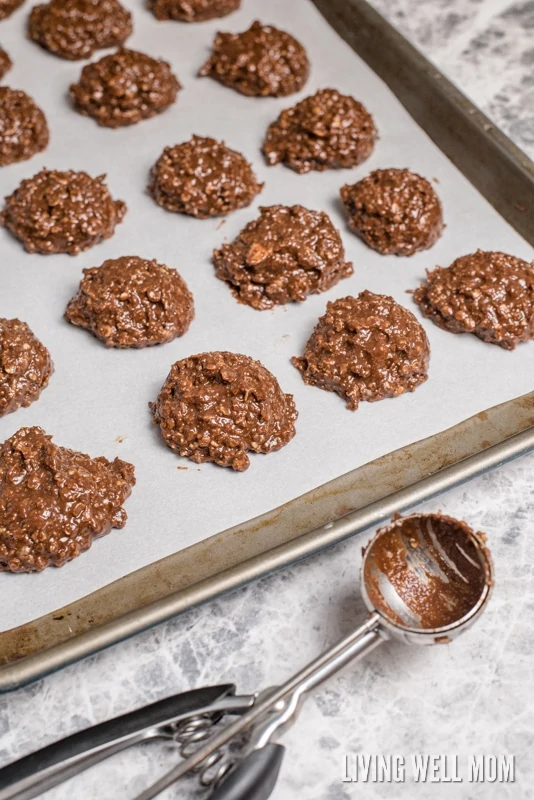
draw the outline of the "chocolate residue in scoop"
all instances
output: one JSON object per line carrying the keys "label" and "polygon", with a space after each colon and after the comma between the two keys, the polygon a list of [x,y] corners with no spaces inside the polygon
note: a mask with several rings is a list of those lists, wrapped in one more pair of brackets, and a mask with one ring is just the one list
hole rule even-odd
{"label": "chocolate residue in scoop", "polygon": [[293,357],[292,362],[301,373],[305,383],[338,393],[346,401],[348,409],[357,410],[360,401],[373,402],[413,391],[427,379],[430,354],[429,343],[424,330],[413,314],[390,297],[363,291],[356,298],[350,296],[328,303],[325,315],[320,318],[306,346],[303,357]]}
{"label": "chocolate residue in scoop", "polygon": [[444,227],[440,202],[431,184],[424,178],[406,169],[380,169],[353,185],[346,185],[341,190],[341,197],[347,211],[351,228],[358,234],[367,245],[382,254],[392,254],[400,256],[410,256],[419,251],[430,248],[440,236]]}
{"label": "chocolate residue in scoop", "polygon": [[83,68],[78,83],[70,85],[70,95],[76,110],[83,115],[92,117],[99,125],[113,128],[135,124],[163,112],[174,103],[181,86],[167,62],[159,60],[140,52],[123,48],[112,54],[105,56],[98,61],[88,64]]}
{"label": "chocolate residue in scoop", "polygon": [[427,282],[414,291],[414,298],[426,316],[443,329],[456,333],[471,333],[486,342],[497,345],[508,350],[513,350],[519,343],[534,339],[534,264],[501,252],[491,252],[479,250],[475,253],[458,258],[447,268],[438,267],[427,273]]}
{"label": "chocolate residue in scoop", "polygon": [[22,428],[0,447],[0,572],[5,571],[19,573],[40,571],[51,565],[59,567],[90,548],[94,539],[108,533],[113,527],[123,528],[128,517],[122,506],[135,483],[134,469],[132,465],[117,458],[112,462],[103,457],[92,458],[85,454],[55,445],[40,427]]}
{"label": "chocolate residue in scoop", "polygon": [[333,89],[323,89],[306,98],[291,108],[282,111],[278,119],[269,126],[262,150],[268,165],[282,163],[301,174],[314,170],[322,171],[330,169],[355,167],[368,158],[373,149],[377,134],[373,119],[364,106],[352,97],[344,95]]}
{"label": "chocolate residue in scoop", "polygon": [[17,319],[8,320],[0,317],[0,417],[16,410],[21,407],[26,407],[38,399],[42,390],[47,386],[53,370],[53,364],[48,350],[35,336],[27,324]]}
{"label": "chocolate residue in scoop", "polygon": [[132,32],[132,15],[116,0],[51,0],[47,3],[34,6],[29,17],[28,32],[31,39],[47,50],[65,59],[76,60],[88,58],[97,50],[121,45]]}
{"label": "chocolate residue in scoop", "polygon": [[147,260],[132,255],[105,261],[102,266],[86,269],[77,294],[68,304],[65,316],[72,323],[88,330],[108,347],[142,347],[169,342],[186,332],[194,316],[193,298],[183,278],[175,270],[153,260]]}
{"label": "chocolate residue in scoop", "polygon": [[0,87],[0,166],[5,166],[12,163],[28,159],[48,146],[49,132],[47,122],[43,112],[25,92],[5,87]]}
{"label": "chocolate residue in scoop", "polygon": [[209,137],[192,136],[191,140],[165,149],[151,170],[148,191],[156,202],[168,211],[186,214],[202,219],[224,215],[249,205],[257,194],[262,190],[263,184],[258,182],[251,165],[242,154]]}
{"label": "chocolate residue in scoop", "polygon": [[23,180],[13,194],[7,197],[5,206],[0,215],[0,223],[22,242],[27,252],[44,254],[63,253],[75,255],[112,236],[116,225],[121,222],[126,211],[125,202],[113,200],[105,183],[105,175],[93,178],[84,172],[67,171],[63,172],[44,169],[31,178]]}
{"label": "chocolate residue in scoop", "polygon": [[249,29],[241,33],[218,33],[215,38],[211,56],[199,71],[199,76],[208,76],[245,95],[262,97],[269,96],[279,97],[289,95],[302,89],[308,77],[309,71],[309,62],[305,49],[293,36],[272,26],[255,21]]}
{"label": "chocolate residue in scoop", "polygon": [[464,522],[438,514],[416,514],[405,518],[399,517],[388,527],[379,531],[366,549],[362,575],[369,600],[388,619],[400,626],[425,630],[453,625],[472,611],[480,599],[486,586],[491,584],[491,560],[489,554],[480,541],[481,534],[477,534]]}
{"label": "chocolate residue in scoop", "polygon": [[249,466],[248,452],[267,453],[280,449],[294,437],[297,414],[292,395],[284,394],[274,376],[259,362],[247,356],[228,352],[209,352],[187,358],[174,363],[156,402],[150,405],[154,423],[159,425],[163,438],[171,449],[197,463],[210,462],[244,472]]}
{"label": "chocolate residue in scoop", "polygon": [[245,303],[257,309],[266,309],[293,301],[304,301],[308,295],[325,291],[353,272],[352,263],[345,261],[345,254],[339,231],[335,228],[327,214],[297,206],[278,206],[260,207],[260,217],[248,224],[231,244],[224,244],[213,256],[217,277],[226,282],[239,302]]}
{"label": "chocolate residue in scoop", "polygon": [[241,7],[241,0],[149,0],[148,7],[158,20],[174,20],[191,23],[205,21],[226,16]]}

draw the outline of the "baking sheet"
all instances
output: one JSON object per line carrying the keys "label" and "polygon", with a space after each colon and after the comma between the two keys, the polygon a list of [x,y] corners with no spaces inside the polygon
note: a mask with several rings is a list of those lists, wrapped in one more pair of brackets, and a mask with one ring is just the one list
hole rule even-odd
{"label": "baking sheet", "polygon": [[[412,394],[347,411],[338,397],[304,385],[288,359],[301,351],[327,300],[366,289],[389,294],[415,310],[406,289],[416,287],[428,266],[447,265],[457,256],[479,248],[504,250],[531,260],[533,250],[511,229],[428,139],[385,86],[324,21],[311,2],[282,0],[244,0],[242,10],[223,20],[193,26],[158,22],[142,8],[132,6],[136,30],[127,45],[170,60],[184,88],[175,106],[161,116],[128,129],[109,131],[71,111],[66,96],[68,84],[77,78],[82,65],[59,60],[23,39],[27,8],[1,25],[2,43],[16,63],[6,82],[31,93],[46,111],[52,130],[49,150],[24,163],[4,168],[0,175],[2,195],[42,167],[84,169],[95,175],[106,171],[112,195],[127,201],[129,211],[113,238],[78,257],[29,255],[5,232],[0,232],[0,315],[24,318],[50,349],[57,371],[38,403],[0,420],[0,438],[6,438],[22,425],[40,424],[63,445],[111,458],[117,455],[135,464],[138,483],[126,505],[129,517],[126,528],[97,541],[89,552],[60,570],[50,569],[38,575],[0,575],[0,631],[14,627],[71,602],[132,571],[277,506],[372,459],[451,426],[477,412],[533,389],[534,345],[524,345],[511,354],[467,336],[453,336],[424,321],[433,352],[429,381]],[[300,414],[295,440],[277,454],[251,457],[251,468],[243,475],[177,458],[160,440],[157,428],[151,424],[147,403],[155,398],[173,360],[208,349],[229,349],[259,358],[277,376],[284,391],[293,392]],[[348,257],[354,262],[355,274],[328,292],[299,305],[262,313],[237,304],[225,285],[214,278],[209,253],[225,239],[232,239],[261,205],[300,203],[327,211],[342,232]],[[141,351],[108,351],[88,334],[62,321],[63,308],[76,289],[83,268],[126,253],[156,258],[180,270],[196,297],[196,319],[186,336],[170,344]],[[374,115],[381,137],[372,158],[355,170],[299,176],[283,167],[266,168],[258,151],[266,128],[282,109],[324,86],[334,86],[360,99]],[[339,186],[359,179],[376,167],[407,166],[434,180],[445,209],[447,230],[432,250],[409,259],[382,257],[369,250],[348,231],[338,198]],[[198,221],[164,212],[144,192],[148,170],[164,146],[185,140],[193,133],[217,136],[247,155],[266,186],[253,205],[221,221]],[[278,25],[297,35],[309,52],[313,71],[304,92],[290,98],[258,99],[244,98],[210,80],[195,78],[217,29],[242,31],[255,17]]]}

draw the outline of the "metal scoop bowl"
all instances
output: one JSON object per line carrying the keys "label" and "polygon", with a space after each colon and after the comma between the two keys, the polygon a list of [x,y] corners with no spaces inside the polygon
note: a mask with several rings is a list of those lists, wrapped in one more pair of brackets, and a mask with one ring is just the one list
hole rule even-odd
{"label": "metal scoop bowl", "polygon": [[472,625],[485,608],[493,587],[493,564],[483,535],[475,532],[465,523],[449,517],[433,514],[395,518],[391,525],[378,531],[365,550],[361,570],[361,592],[367,608],[377,616],[382,635],[398,638],[407,643],[421,645],[448,643]]}

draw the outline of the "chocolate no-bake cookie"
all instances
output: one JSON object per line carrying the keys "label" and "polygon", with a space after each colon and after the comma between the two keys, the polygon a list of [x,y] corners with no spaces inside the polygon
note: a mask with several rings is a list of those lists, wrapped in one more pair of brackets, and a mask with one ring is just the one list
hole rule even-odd
{"label": "chocolate no-bake cookie", "polygon": [[13,65],[10,57],[8,53],[0,46],[0,79],[1,81]]}
{"label": "chocolate no-bake cookie", "polygon": [[213,256],[217,277],[227,282],[237,300],[258,309],[266,309],[293,301],[304,301],[308,295],[325,291],[353,272],[352,264],[346,261],[344,250],[340,235],[327,214],[297,206],[278,206],[260,207],[260,217],[249,223],[231,244],[224,244]]}
{"label": "chocolate no-bake cookie", "polygon": [[194,315],[193,298],[183,278],[175,270],[153,260],[146,260],[134,255],[105,261],[102,266],[83,270],[84,274],[78,292],[68,304],[65,316],[73,324],[87,329],[108,347],[126,348],[131,347],[138,348],[168,342],[186,333]]}
{"label": "chocolate no-bake cookie", "polygon": [[294,437],[297,413],[292,396],[283,393],[275,377],[259,362],[247,356],[226,352],[209,352],[187,358],[174,364],[156,402],[151,405],[154,423],[159,424],[162,436],[171,449],[197,463],[210,462],[244,472],[249,466],[248,451],[267,453],[281,448]]}
{"label": "chocolate no-bake cookie", "polygon": [[458,258],[447,268],[438,267],[427,273],[427,281],[414,292],[414,298],[426,316],[439,326],[454,333],[471,333],[488,343],[496,344],[507,350],[513,350],[517,344],[534,338],[534,264],[501,252],[491,252],[479,250],[475,253]]}
{"label": "chocolate no-bake cookie", "polygon": [[40,427],[27,427],[21,429],[0,446],[0,572],[38,572],[49,566],[59,567],[90,548],[94,538],[107,534],[111,529],[124,527],[127,516],[122,506],[135,483],[134,466],[117,458],[112,463],[103,457],[92,458],[85,454],[55,445]]}
{"label": "chocolate no-bake cookie", "polygon": [[237,34],[220,32],[216,35],[211,56],[199,71],[199,76],[209,76],[245,95],[252,96],[285,96],[300,91],[305,84],[309,73],[309,62],[305,49],[293,36],[272,26],[264,25],[256,20],[248,30]]}
{"label": "chocolate no-bake cookie", "polygon": [[24,0],[0,0],[0,21],[8,17],[16,10],[21,6]]}
{"label": "chocolate no-bake cookie", "polygon": [[76,254],[113,235],[116,225],[121,222],[126,210],[125,202],[113,200],[105,183],[105,175],[93,178],[83,171],[52,171],[44,169],[31,178],[23,180],[13,194],[7,197],[5,206],[0,215],[0,223],[22,242],[27,252],[44,254],[59,253]]}
{"label": "chocolate no-bake cookie", "polygon": [[6,87],[0,87],[0,166],[5,166],[12,163],[28,159],[48,146],[49,132],[47,123],[44,113],[24,91],[16,90]]}
{"label": "chocolate no-bake cookie", "polygon": [[300,174],[314,170],[323,171],[327,169],[350,168],[362,163],[372,152],[377,135],[373,119],[363,105],[350,96],[344,95],[333,89],[324,89],[281,112],[277,120],[269,126],[262,149],[267,163],[271,165],[283,163]]}
{"label": "chocolate no-bake cookie", "polygon": [[341,196],[347,211],[351,228],[372,248],[383,254],[393,254],[401,256],[410,256],[417,252],[431,247],[441,235],[443,228],[441,204],[431,184],[424,178],[406,169],[392,169],[378,169],[356,184],[343,186]]}
{"label": "chocolate no-bake cookie", "polygon": [[346,402],[348,409],[356,410],[360,401],[373,402],[412,391],[426,380],[430,354],[429,344],[424,330],[413,314],[390,297],[365,291],[354,297],[347,297],[328,303],[325,315],[320,318],[306,346],[303,357],[295,357],[291,360],[307,384],[338,393]]}
{"label": "chocolate no-bake cookie", "polygon": [[200,218],[225,215],[235,210],[248,206],[263,187],[257,180],[251,166],[242,154],[211,138],[194,136],[190,141],[171,147],[166,147],[151,171],[148,191],[156,202],[169,211],[191,215]]}
{"label": "chocolate no-bake cookie", "polygon": [[175,20],[185,22],[200,22],[225,16],[240,8],[241,0],[148,0],[148,6],[156,18],[160,20]]}
{"label": "chocolate no-bake cookie", "polygon": [[132,16],[117,0],[51,0],[47,3],[35,6],[31,12],[28,24],[28,32],[31,39],[47,50],[65,59],[74,60],[89,58],[96,50],[121,45],[132,32]]}
{"label": "chocolate no-bake cookie", "polygon": [[181,86],[167,62],[159,60],[140,52],[122,48],[115,53],[105,56],[98,61],[86,65],[82,70],[79,82],[70,86],[70,95],[76,110],[83,115],[92,117],[99,125],[114,128],[133,124],[161,113],[174,103]]}
{"label": "chocolate no-bake cookie", "polygon": [[26,407],[39,398],[41,392],[47,385],[53,370],[53,364],[48,350],[35,336],[27,324],[17,319],[0,318],[0,417],[15,411],[21,407]]}

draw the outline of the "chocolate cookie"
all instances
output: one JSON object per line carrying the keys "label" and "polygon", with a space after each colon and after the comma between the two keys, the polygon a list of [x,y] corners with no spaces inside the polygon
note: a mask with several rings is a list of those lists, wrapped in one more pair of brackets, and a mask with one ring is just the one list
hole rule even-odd
{"label": "chocolate cookie", "polygon": [[148,6],[156,18],[160,20],[176,20],[184,22],[200,22],[225,16],[240,8],[242,0],[149,0]]}
{"label": "chocolate cookie", "polygon": [[360,401],[372,402],[410,392],[426,380],[430,351],[425,331],[410,311],[396,303],[392,297],[363,291],[356,298],[350,296],[328,303],[325,315],[320,318],[306,346],[303,357],[293,357],[292,362],[301,373],[305,383],[340,394],[351,411],[357,409]]}
{"label": "chocolate cookie", "polygon": [[256,20],[247,31],[238,34],[226,33],[218,33],[214,41],[212,55],[199,71],[199,76],[209,76],[245,95],[252,96],[285,96],[300,91],[305,84],[309,73],[309,62],[305,49],[293,36],[272,26],[265,26]]}
{"label": "chocolate cookie", "polygon": [[116,53],[105,56],[98,61],[86,65],[82,70],[79,82],[70,86],[70,95],[76,110],[83,115],[93,117],[99,125],[114,128],[133,124],[161,113],[174,103],[181,86],[167,62],[153,58],[143,53],[126,49],[119,49]]}
{"label": "chocolate cookie", "polygon": [[12,67],[13,65],[10,57],[8,53],[0,46],[0,80],[4,79],[3,78]]}
{"label": "chocolate cookie", "polygon": [[52,171],[44,169],[31,178],[23,180],[13,194],[7,197],[5,206],[0,215],[0,223],[21,241],[28,252],[45,254],[64,253],[75,255],[112,236],[116,225],[121,222],[126,211],[125,202],[113,200],[105,183],[105,175],[93,178],[83,171]]}
{"label": "chocolate cookie", "polygon": [[43,112],[25,92],[5,87],[0,87],[0,166],[5,166],[12,163],[28,159],[48,146],[49,132],[47,122]]}
{"label": "chocolate cookie", "polygon": [[430,183],[424,178],[406,169],[384,169],[375,171],[354,185],[346,185],[341,190],[341,196],[349,217],[350,226],[370,247],[382,254],[410,256],[417,252],[431,247],[441,235],[444,226],[440,201]]}
{"label": "chocolate cookie", "polygon": [[347,277],[353,273],[352,263],[345,261],[345,254],[340,235],[327,214],[297,206],[290,207],[278,205],[260,208],[260,217],[248,224],[231,244],[224,244],[213,256],[217,277],[227,282],[238,301],[259,309],[266,309],[293,301],[304,301],[309,294],[317,294],[330,288],[342,278]]}
{"label": "chocolate cookie", "polygon": [[0,317],[0,417],[15,411],[21,407],[27,407],[39,398],[41,391],[46,387],[53,372],[53,364],[48,350],[35,336],[27,324],[17,319],[8,320]]}
{"label": "chocolate cookie", "polygon": [[414,292],[414,298],[421,308],[425,316],[433,320],[438,326],[454,333],[472,333],[486,342],[498,345],[507,350],[514,350],[517,344],[534,338],[534,264],[501,252],[489,252],[479,250],[475,253],[458,258],[447,268],[438,267],[427,273],[427,282]]}
{"label": "chocolate cookie", "polygon": [[21,6],[24,0],[0,0],[0,21],[8,17],[16,10]]}
{"label": "chocolate cookie", "polygon": [[60,567],[90,548],[94,538],[107,534],[111,529],[124,527],[127,517],[122,505],[130,494],[135,483],[134,466],[117,458],[112,463],[103,457],[92,458],[85,454],[55,445],[40,427],[27,427],[21,429],[0,446],[0,572],[38,572],[51,565]]}
{"label": "chocolate cookie", "polygon": [[83,270],[84,275],[77,294],[68,304],[65,316],[73,324],[87,329],[108,347],[126,348],[131,347],[139,348],[171,341],[186,332],[194,316],[193,298],[183,278],[174,270],[153,260],[146,260],[133,255],[105,261],[102,266]]}
{"label": "chocolate cookie", "polygon": [[47,50],[65,59],[74,60],[89,58],[96,50],[121,45],[132,32],[132,16],[117,0],[51,0],[47,3],[35,6],[31,12],[28,24],[28,32],[31,39]]}
{"label": "chocolate cookie", "polygon": [[363,105],[350,96],[343,95],[333,89],[324,89],[303,100],[293,107],[282,111],[277,120],[270,125],[262,149],[268,165],[283,163],[300,174],[314,170],[323,171],[327,169],[350,168],[362,163],[372,152],[377,135],[373,119]]}
{"label": "chocolate cookie", "polygon": [[283,394],[275,377],[259,362],[247,356],[226,352],[210,352],[186,358],[174,364],[156,402],[150,405],[155,425],[159,424],[162,436],[171,449],[197,463],[210,462],[244,472],[249,466],[248,451],[267,453],[281,448],[294,437],[297,414],[292,395]]}
{"label": "chocolate cookie", "polygon": [[165,149],[151,170],[148,191],[157,203],[169,211],[191,215],[202,219],[214,216],[221,216],[243,207],[248,206],[264,186],[257,181],[251,166],[242,154],[211,138],[193,136],[190,141]]}

